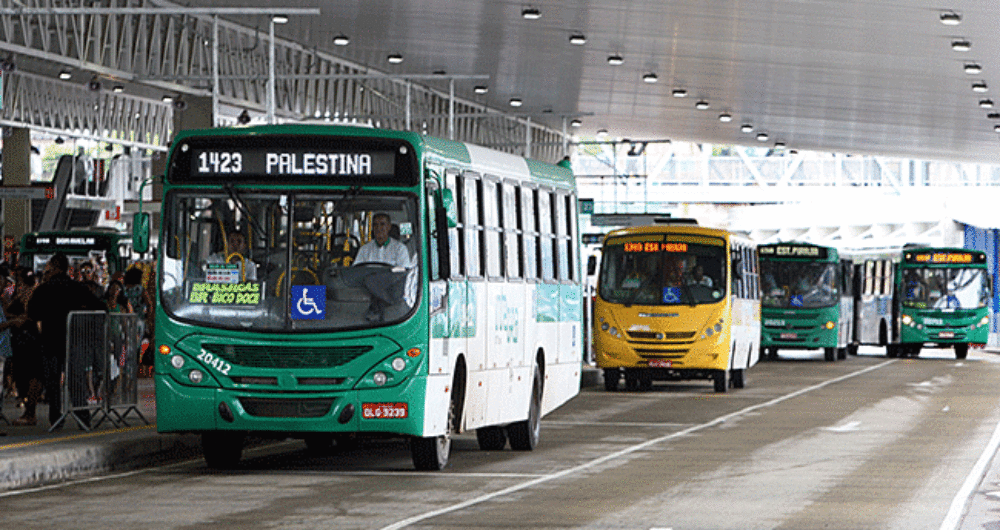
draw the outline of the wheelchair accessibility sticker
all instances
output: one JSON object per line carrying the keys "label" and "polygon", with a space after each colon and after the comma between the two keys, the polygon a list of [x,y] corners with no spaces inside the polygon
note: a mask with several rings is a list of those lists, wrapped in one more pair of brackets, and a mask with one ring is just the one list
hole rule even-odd
{"label": "wheelchair accessibility sticker", "polygon": [[662,304],[681,304],[681,296],[682,290],[678,287],[664,287],[662,294]]}
{"label": "wheelchair accessibility sticker", "polygon": [[291,317],[294,320],[313,319],[321,320],[325,318],[326,286],[309,285],[305,286],[297,285],[292,285],[291,290],[292,303],[291,306]]}

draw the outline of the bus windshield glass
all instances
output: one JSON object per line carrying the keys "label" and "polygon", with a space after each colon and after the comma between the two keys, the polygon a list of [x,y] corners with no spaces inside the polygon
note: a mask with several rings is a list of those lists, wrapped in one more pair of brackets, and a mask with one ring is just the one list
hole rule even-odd
{"label": "bus windshield glass", "polygon": [[259,331],[322,331],[380,326],[408,318],[419,297],[419,235],[416,197],[408,193],[367,192],[355,187],[323,195],[301,192],[258,191],[228,187],[221,189],[176,190],[166,197],[164,227],[161,296],[163,307],[170,314],[192,323],[222,328]]}
{"label": "bus windshield glass", "polygon": [[763,307],[778,308],[818,308],[834,306],[839,303],[839,297],[837,277],[837,264],[812,262],[761,260]]}
{"label": "bus windshield glass", "polygon": [[726,259],[725,248],[721,239],[699,237],[690,239],[703,242],[671,241],[660,235],[608,239],[602,251],[602,265],[598,283],[600,295],[605,301],[627,305],[666,305],[716,303],[724,298],[726,290]]}
{"label": "bus windshield glass", "polygon": [[962,268],[907,268],[903,275],[903,305],[912,308],[941,309],[972,309],[986,307],[989,301],[989,284],[986,271],[982,269]]}

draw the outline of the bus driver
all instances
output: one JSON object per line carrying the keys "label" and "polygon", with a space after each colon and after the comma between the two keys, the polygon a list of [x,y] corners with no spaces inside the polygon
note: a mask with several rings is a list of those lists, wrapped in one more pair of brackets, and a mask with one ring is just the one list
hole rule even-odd
{"label": "bus driver", "polygon": [[[360,248],[350,271],[345,271],[344,282],[363,287],[372,298],[365,316],[366,321],[379,322],[385,319],[385,309],[402,299],[402,292],[407,270],[413,268],[413,261],[405,245],[399,241],[390,237],[391,221],[387,213],[381,212],[374,215],[372,221],[372,239]],[[362,267],[366,264],[380,264],[388,267]]]}

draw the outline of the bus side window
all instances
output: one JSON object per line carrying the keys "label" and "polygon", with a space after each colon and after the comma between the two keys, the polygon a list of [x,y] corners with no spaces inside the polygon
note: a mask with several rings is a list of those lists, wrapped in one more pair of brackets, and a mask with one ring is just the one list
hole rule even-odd
{"label": "bus side window", "polygon": [[500,215],[501,207],[498,191],[497,180],[487,177],[480,181],[480,186],[482,190],[481,203],[483,214],[483,229],[482,236],[484,240],[482,245],[483,253],[484,269],[487,277],[494,279],[503,279],[503,270],[505,263],[502,254],[503,221]]}
{"label": "bus side window", "polygon": [[576,196],[567,194],[563,197],[565,204],[564,208],[565,214],[563,222],[565,223],[565,233],[564,244],[568,265],[568,274],[566,279],[573,281],[579,281],[580,277],[579,271],[580,261],[578,254],[579,253],[580,245],[575,221],[577,213],[577,209]]}
{"label": "bus side window", "polygon": [[570,259],[569,250],[565,242],[568,238],[567,224],[566,199],[565,195],[557,194],[552,195],[552,208],[553,212],[552,219],[554,224],[553,231],[553,252],[555,257],[554,261],[556,270],[555,275],[556,279],[563,281],[571,279],[570,276],[569,263]]}
{"label": "bus side window", "polygon": [[526,187],[520,187],[520,199],[519,206],[522,222],[523,243],[522,247],[524,255],[523,269],[525,278],[530,280],[539,279],[538,268],[537,240],[538,238],[537,219],[534,213],[536,211],[534,197],[534,190]]}
{"label": "bus side window", "polygon": [[479,184],[479,174],[466,171],[463,175],[463,194],[464,206],[461,211],[465,212],[463,219],[466,257],[465,263],[466,267],[466,276],[471,277],[482,277],[481,261],[482,257],[481,246],[481,232],[482,228],[479,196],[481,192]]}
{"label": "bus side window", "polygon": [[539,253],[539,277],[546,282],[554,279],[554,266],[553,245],[551,199],[549,190],[535,190],[535,215],[539,233],[538,245]]}
{"label": "bus side window", "polygon": [[465,215],[465,209],[464,188],[461,184],[461,180],[455,171],[447,171],[446,176],[447,187],[453,191],[456,211],[458,215],[457,227],[449,228],[449,241],[451,249],[450,268],[450,278],[462,278],[465,274],[466,254],[465,250],[466,242],[464,237]]}
{"label": "bus side window", "polygon": [[522,269],[521,226],[517,189],[510,182],[503,182],[501,186],[502,204],[501,211],[504,222],[504,241],[503,250],[506,263],[505,271],[508,278],[517,279],[522,277]]}

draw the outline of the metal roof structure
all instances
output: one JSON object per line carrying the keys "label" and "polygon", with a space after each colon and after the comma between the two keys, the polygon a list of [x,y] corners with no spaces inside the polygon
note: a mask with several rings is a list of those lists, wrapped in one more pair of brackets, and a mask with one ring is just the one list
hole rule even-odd
{"label": "metal roof structure", "polygon": [[[563,131],[590,137],[603,130],[618,138],[679,140],[731,145],[783,145],[789,149],[997,164],[1000,158],[1000,5],[993,2],[872,2],[857,0],[760,0],[755,2],[671,0],[566,1],[446,0],[296,0],[280,4],[258,0],[189,0],[184,6],[156,0],[109,0],[89,8],[119,10],[114,14],[56,14],[67,3],[50,0],[3,0],[0,16],[0,56],[23,72],[54,79],[63,67],[75,70],[71,82],[82,86],[95,76],[105,87],[125,83],[125,94],[159,98],[160,92],[207,96],[216,85],[221,105],[266,112],[268,69],[276,68],[275,113],[282,118],[350,117],[456,137],[552,158],[558,156]],[[269,65],[270,16],[252,11],[264,8],[315,8],[320,14],[290,15],[288,23],[274,25],[277,52]],[[197,8],[231,9],[218,16],[182,13]],[[220,46],[218,79],[213,82],[212,60],[214,42]],[[159,8],[163,15],[124,11]],[[335,37],[348,37],[346,46],[335,43]]]}

